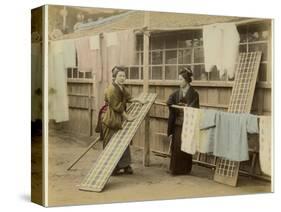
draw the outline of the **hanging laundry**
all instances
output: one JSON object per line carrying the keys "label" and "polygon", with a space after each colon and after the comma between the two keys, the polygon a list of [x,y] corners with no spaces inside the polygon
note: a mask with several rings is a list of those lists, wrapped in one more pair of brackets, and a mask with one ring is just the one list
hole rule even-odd
{"label": "hanging laundry", "polygon": [[38,120],[42,120],[42,111],[43,107],[42,102],[43,102],[43,98],[42,91],[43,93],[42,86],[43,82],[42,69],[42,52],[41,43],[32,43],[31,46],[31,106],[32,110],[31,115],[31,120],[34,121]]}
{"label": "hanging laundry", "polygon": [[213,155],[221,157],[234,161],[244,161],[249,160],[248,147],[248,142],[247,133],[258,133],[258,127],[257,116],[245,113],[241,114],[233,113],[222,112],[218,112],[215,116],[215,123],[214,148]]}
{"label": "hanging laundry", "polygon": [[199,129],[200,127],[200,137],[197,151],[201,153],[210,153],[214,151],[214,144],[215,126],[216,128],[215,121],[215,117],[218,111],[212,110],[207,110],[201,109],[200,124]]}
{"label": "hanging laundry", "polygon": [[95,50],[100,49],[100,37],[99,35],[96,35],[89,37],[90,41],[89,40],[90,44],[90,48],[91,50]]}
{"label": "hanging laundry", "polygon": [[184,107],[184,119],[182,128],[181,141],[182,141],[181,146],[181,150],[187,153],[191,154],[195,154],[196,150],[196,144],[198,140],[199,136],[199,116],[200,110],[195,108],[189,107]]}
{"label": "hanging laundry", "polygon": [[[96,35],[89,37],[91,56],[92,54],[92,65],[93,75],[95,79],[94,82],[94,109],[95,111],[99,111],[102,106],[104,105],[104,102],[103,95],[100,94],[105,92],[105,83],[107,86],[108,80],[103,78],[102,56],[102,53],[100,35]],[[96,119],[98,118],[98,114],[94,112],[94,118]]]}
{"label": "hanging laundry", "polygon": [[75,44],[77,52],[78,64],[78,70],[81,72],[91,72],[93,63],[92,62],[92,54],[91,54],[89,38],[88,37],[85,37],[75,40]]}
{"label": "hanging laundry", "polygon": [[136,38],[135,34],[133,30],[124,30],[120,31],[107,33],[104,34],[104,37],[106,49],[105,54],[106,52],[106,59],[107,69],[111,71],[111,70],[115,65],[119,65],[126,66],[134,65],[136,61]]}
{"label": "hanging laundry", "polygon": [[105,48],[103,52],[104,52],[104,60],[105,68],[103,71],[103,77],[104,81],[107,80],[112,79],[111,75],[113,74],[111,73],[114,66],[119,65],[123,65],[121,64],[120,63],[120,43],[118,39],[118,32],[111,32],[109,33],[105,33],[104,36],[104,40]]}
{"label": "hanging laundry", "polygon": [[271,148],[272,144],[272,137],[271,133],[272,127],[271,120],[271,116],[262,116],[261,115],[259,124],[260,123],[259,128],[260,126],[259,133],[259,157],[260,165],[262,172],[270,176],[271,176],[271,158],[272,152]]}
{"label": "hanging laundry", "polygon": [[184,110],[184,117],[182,135],[182,141],[181,150],[189,154],[193,154],[197,151],[201,153],[208,153],[213,152],[214,146],[214,139],[215,121],[214,123],[216,111],[212,110],[207,110],[197,109],[186,107]]}
{"label": "hanging laundry", "polygon": [[[107,45],[111,46],[118,43],[117,40],[117,35],[108,35],[108,33],[107,33],[103,35],[103,39],[100,38],[100,35],[95,35],[90,37],[90,48],[92,53],[93,63],[93,73],[95,78],[94,91],[94,110],[98,112],[105,103],[104,99],[104,95],[99,95],[105,93],[105,91],[107,87],[112,81],[112,75],[111,70],[115,64],[109,65],[111,61],[110,55],[107,55],[108,51],[107,51],[109,47]],[[98,113],[94,113],[95,118],[97,119],[98,117]],[[110,40],[112,41],[108,41],[108,39]],[[115,48],[114,45],[113,48]]]}
{"label": "hanging laundry", "polygon": [[205,68],[206,72],[210,72],[215,65],[220,73],[221,79],[224,74],[227,74],[228,78],[233,78],[235,73],[235,65],[238,57],[239,51],[239,46],[240,38],[235,23],[222,23],[209,25],[203,27],[203,44],[205,60]]}
{"label": "hanging laundry", "polygon": [[[102,49],[102,65],[103,63],[102,73],[100,77],[102,79],[100,84],[97,84],[98,89],[99,93],[104,93],[107,86],[111,84],[112,82],[112,71],[113,67],[117,65],[121,65],[120,62],[120,43],[118,35],[118,32],[111,32],[103,34]],[[99,108],[98,109],[104,104],[104,100],[103,95],[97,95],[97,103]]]}
{"label": "hanging laundry", "polygon": [[67,74],[65,70],[63,48],[64,50],[63,41],[52,41],[49,46],[49,58],[48,81],[49,93],[48,98],[49,106],[48,104],[49,112],[49,119],[53,119],[57,122],[68,121],[69,119],[68,97],[67,94]]}
{"label": "hanging laundry", "polygon": [[100,37],[99,35],[96,35],[89,37],[91,57],[92,57],[92,68],[93,74],[95,77],[95,82],[100,82],[103,80],[102,73],[102,64],[101,50],[100,41]]}
{"label": "hanging laundry", "polygon": [[222,65],[222,69],[225,74],[226,72],[229,79],[230,79],[234,78],[235,70],[236,65],[239,54],[239,48],[240,38],[239,33],[235,24],[233,23],[224,23],[226,24],[222,24],[223,34],[223,52]]}
{"label": "hanging laundry", "polygon": [[211,72],[214,66],[217,66],[218,69],[221,63],[220,61],[222,56],[221,47],[222,33],[216,23],[211,25],[209,25],[203,26],[203,43],[204,55],[205,71],[207,72]]}
{"label": "hanging laundry", "polygon": [[91,36],[89,39],[90,45],[89,43],[92,56],[91,56],[93,63],[92,67],[95,78],[95,87],[94,91],[95,105],[95,110],[98,111],[104,104],[104,100],[103,95],[99,95],[105,92],[105,88],[112,83],[112,70],[114,66],[119,65],[130,65],[134,63],[135,57],[135,40],[136,38],[133,30],[123,30],[121,31],[111,32],[103,34],[103,38],[101,41],[99,35]]}
{"label": "hanging laundry", "polygon": [[120,64],[126,66],[134,65],[136,61],[136,38],[135,34],[133,30],[123,30],[118,32],[119,43],[120,47]]}
{"label": "hanging laundry", "polygon": [[67,68],[72,67],[76,67],[76,56],[75,41],[73,40],[65,40],[63,43],[63,53],[64,67]]}

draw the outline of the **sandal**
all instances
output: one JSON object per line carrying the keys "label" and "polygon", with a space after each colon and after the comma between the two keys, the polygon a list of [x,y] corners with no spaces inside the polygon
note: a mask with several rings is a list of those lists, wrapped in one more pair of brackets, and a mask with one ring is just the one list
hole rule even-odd
{"label": "sandal", "polygon": [[131,174],[129,175],[133,174],[133,168],[132,170],[131,166],[126,166],[128,167],[124,168],[124,173],[127,174]]}
{"label": "sandal", "polygon": [[122,174],[122,173],[121,169],[117,168],[115,168],[112,174],[112,176],[117,176]]}

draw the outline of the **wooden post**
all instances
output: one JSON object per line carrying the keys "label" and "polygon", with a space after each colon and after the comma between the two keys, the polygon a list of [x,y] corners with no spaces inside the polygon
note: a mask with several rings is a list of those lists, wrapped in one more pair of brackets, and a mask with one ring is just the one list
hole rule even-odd
{"label": "wooden post", "polygon": [[63,19],[63,24],[62,29],[64,33],[66,30],[66,23],[67,13],[66,6],[64,6],[64,7],[60,12]]}
{"label": "wooden post", "polygon": [[[94,123],[92,122],[97,123],[98,115],[100,109],[98,104],[97,103],[98,99],[97,95],[98,91],[96,91],[99,82],[98,82],[96,74],[97,70],[92,70],[92,79],[91,86],[92,84],[91,97],[91,106],[92,128],[93,128],[93,126],[96,127],[96,124],[92,124]],[[102,50],[103,44],[103,35],[101,34],[99,34],[99,45],[100,49],[101,65],[100,69],[101,68],[100,72],[102,73],[106,70],[104,70],[103,61],[103,54],[104,54]],[[92,130],[92,132],[91,136],[95,134],[94,133],[93,129]],[[104,95],[103,93],[99,93],[98,95]]]}
{"label": "wooden post", "polygon": [[[143,91],[144,93],[148,93],[149,91],[149,34],[148,30],[145,30],[143,36],[143,80],[144,78],[143,86]],[[145,133],[144,146],[143,165],[145,166],[149,166],[150,160],[150,145],[149,138],[150,132],[149,134],[150,127],[149,112],[145,118]],[[149,12],[145,12],[144,17],[144,29],[149,29],[149,22],[150,16]]]}
{"label": "wooden post", "polygon": [[150,135],[149,131],[150,127],[150,122],[149,111],[145,118],[145,137],[144,148],[143,165],[145,166],[149,166],[150,164],[150,144],[149,140]]}
{"label": "wooden post", "polygon": [[268,56],[267,62],[268,60],[267,64],[267,68],[266,81],[267,83],[271,83],[272,81],[273,76],[272,65],[273,60],[272,57],[272,44],[273,46],[272,39],[272,32],[273,28],[272,24],[274,23],[271,23],[270,26],[269,32],[268,49],[267,54],[268,54],[267,58]]}
{"label": "wooden post", "polygon": [[150,16],[149,12],[145,12],[144,17],[144,29],[146,29],[143,34],[143,70],[143,78],[144,82],[143,91],[144,93],[148,93],[149,89],[149,30],[148,32],[149,26],[149,20]]}
{"label": "wooden post", "polygon": [[93,84],[90,84],[88,87],[88,107],[89,123],[89,136],[92,136],[93,134],[93,127],[92,122],[93,124],[92,115],[92,93],[91,91],[93,90],[92,87]]}

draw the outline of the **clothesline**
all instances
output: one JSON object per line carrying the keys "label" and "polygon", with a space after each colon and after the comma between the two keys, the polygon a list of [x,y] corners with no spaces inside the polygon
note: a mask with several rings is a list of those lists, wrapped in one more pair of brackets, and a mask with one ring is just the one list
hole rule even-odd
{"label": "clothesline", "polygon": [[[169,106],[165,103],[156,101],[155,100],[154,104],[165,106]],[[176,108],[183,109],[184,107],[183,106],[175,105],[171,105],[171,107]]]}
{"label": "clothesline", "polygon": [[[270,176],[271,174],[271,120],[271,116],[261,116],[249,114],[242,114],[237,113],[237,117],[233,114],[227,112],[222,116],[217,119],[212,116],[217,113],[211,110],[199,111],[200,109],[190,107],[175,105],[170,105],[170,107],[176,108],[184,110],[184,119],[182,135],[182,143],[181,147],[182,151],[193,154],[197,151],[202,153],[213,152],[214,155],[236,161],[244,161],[249,159],[248,151],[247,136],[241,136],[250,133],[259,133],[259,156],[262,172]],[[169,106],[165,103],[155,101],[155,105]],[[233,126],[231,131],[224,127],[229,125]],[[231,142],[223,142],[230,139]],[[194,117],[198,117],[196,122]],[[188,135],[184,133],[188,131]]]}
{"label": "clothesline", "polygon": [[[171,105],[169,106],[173,108],[182,109],[182,110],[187,107],[189,106],[183,106],[175,105]],[[166,103],[156,101],[153,103],[157,105],[168,106]],[[262,117],[258,115],[253,115],[256,116],[258,118]]]}

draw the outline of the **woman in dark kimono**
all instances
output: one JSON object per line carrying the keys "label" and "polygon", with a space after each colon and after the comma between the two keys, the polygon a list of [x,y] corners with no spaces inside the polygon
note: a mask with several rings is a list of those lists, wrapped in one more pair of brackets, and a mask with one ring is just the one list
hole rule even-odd
{"label": "woman in dark kimono", "polygon": [[180,88],[170,95],[169,100],[168,98],[167,104],[169,107],[168,130],[167,134],[172,141],[171,146],[170,174],[175,175],[189,174],[192,168],[192,155],[181,151],[181,136],[183,120],[183,110],[171,107],[171,105],[175,105],[186,106],[190,107],[199,108],[199,95],[190,84],[192,80],[192,71],[188,68],[183,68],[179,74]]}
{"label": "woman in dark kimono", "polygon": [[[133,121],[136,117],[131,117],[126,111],[126,104],[130,102],[138,102],[142,104],[145,103],[138,99],[133,99],[128,91],[124,85],[126,79],[125,70],[123,66],[117,66],[112,69],[113,83],[106,88],[105,97],[105,101],[107,105],[107,108],[102,118],[101,134],[101,138],[103,141],[103,148],[105,148],[111,138],[118,130],[122,129],[122,125],[123,121]],[[113,175],[117,175],[122,173],[129,174],[133,174],[133,171],[130,165],[131,161],[130,148],[128,147],[125,151],[113,173]]]}

